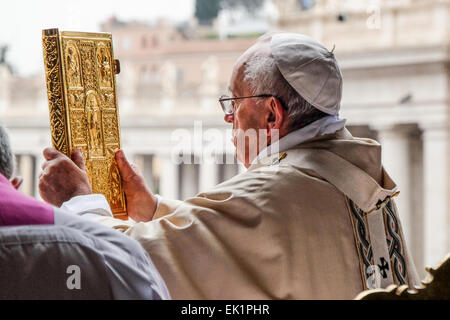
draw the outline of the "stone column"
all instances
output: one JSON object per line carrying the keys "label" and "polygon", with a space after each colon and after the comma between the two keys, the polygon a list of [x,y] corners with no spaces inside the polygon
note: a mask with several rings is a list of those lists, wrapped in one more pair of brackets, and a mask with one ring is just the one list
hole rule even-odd
{"label": "stone column", "polygon": [[397,185],[401,193],[397,196],[396,201],[403,229],[408,246],[412,248],[411,237],[412,225],[414,224],[411,203],[412,199],[411,176],[411,156],[410,136],[413,128],[407,126],[387,126],[378,128],[378,140],[382,147],[382,163],[387,172]]}
{"label": "stone column", "polygon": [[184,200],[191,197],[195,196],[199,191],[199,165],[194,163],[189,164],[181,164],[181,173],[180,182],[181,186],[180,191],[180,200]]}
{"label": "stone column", "polygon": [[421,131],[415,131],[410,138],[410,173],[411,193],[410,204],[412,217],[411,221],[410,236],[409,243],[411,244],[410,249],[420,277],[424,278],[426,275],[424,257],[424,241],[425,237],[424,224],[424,187],[423,146],[422,134]]}
{"label": "stone column", "polygon": [[425,257],[425,264],[433,266],[441,260],[448,252],[450,248],[449,242],[450,226],[450,203],[449,199],[450,191],[449,185],[450,163],[449,147],[450,141],[449,129],[446,125],[439,126],[435,125],[423,127],[424,159],[424,219],[425,241],[424,245]]}
{"label": "stone column", "polygon": [[[42,171],[42,166],[45,161],[44,157],[43,157],[42,153],[39,153],[34,155],[35,161],[36,167],[35,165],[34,180],[36,185],[35,192],[35,197],[38,199],[43,199],[40,197],[39,190],[38,186],[39,184],[39,179],[38,181],[39,175]],[[44,148],[40,149],[43,150],[43,149]]]}
{"label": "stone column", "polygon": [[203,161],[200,165],[200,176],[199,191],[202,192],[207,191],[218,183],[219,175],[219,168],[218,164],[215,163],[214,159],[203,159]]}
{"label": "stone column", "polygon": [[9,70],[6,65],[0,65],[0,114],[5,114],[8,110],[10,101],[10,84],[11,74]]}
{"label": "stone column", "polygon": [[160,189],[160,196],[165,197],[172,199],[179,199],[179,185],[180,181],[179,174],[179,165],[173,162],[169,154],[161,157],[161,166]]}
{"label": "stone column", "polygon": [[407,245],[419,272],[423,276],[424,266],[424,220],[423,201],[424,197],[423,190],[423,145],[421,140],[420,131],[416,125],[399,125],[395,126],[378,127],[378,139],[382,146],[382,161],[384,166],[388,173],[396,183],[400,191],[400,195],[396,198],[399,214]]}
{"label": "stone column", "polygon": [[35,160],[33,156],[28,154],[26,155],[21,155],[19,159],[18,167],[20,175],[22,176],[24,180],[22,185],[20,189],[25,194],[31,196],[35,196],[35,184],[36,186],[35,179],[36,176],[35,171]]}

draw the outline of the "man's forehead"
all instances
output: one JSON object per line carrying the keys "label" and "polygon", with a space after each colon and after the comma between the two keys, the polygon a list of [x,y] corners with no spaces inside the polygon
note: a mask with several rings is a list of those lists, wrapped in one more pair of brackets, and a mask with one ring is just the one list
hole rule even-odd
{"label": "man's forehead", "polygon": [[229,87],[228,88],[229,93],[237,95],[241,94],[240,89],[240,83],[244,77],[244,73],[247,62],[255,55],[271,55],[270,48],[270,37],[267,37],[258,41],[249,48],[240,56],[239,56],[234,65]]}
{"label": "man's forehead", "polygon": [[259,41],[253,45],[249,48],[237,59],[234,67],[234,71],[237,72],[241,71],[246,68],[245,67],[246,63],[253,57],[257,55],[260,55],[265,56],[263,55],[269,56],[271,55],[270,44],[268,41]]}

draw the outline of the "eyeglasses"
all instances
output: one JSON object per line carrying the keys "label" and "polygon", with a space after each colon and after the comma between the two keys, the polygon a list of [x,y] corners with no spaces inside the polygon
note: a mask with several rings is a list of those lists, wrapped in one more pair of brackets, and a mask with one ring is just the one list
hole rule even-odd
{"label": "eyeglasses", "polygon": [[262,98],[273,97],[273,95],[267,94],[262,94],[260,95],[251,96],[237,97],[231,97],[224,95],[219,98],[219,101],[223,110],[226,115],[231,115],[235,113],[236,107],[234,100],[239,100],[249,98]]}

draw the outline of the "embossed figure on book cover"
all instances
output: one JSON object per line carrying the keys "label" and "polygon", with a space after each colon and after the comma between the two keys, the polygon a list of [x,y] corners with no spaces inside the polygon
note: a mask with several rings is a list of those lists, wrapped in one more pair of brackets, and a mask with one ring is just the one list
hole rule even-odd
{"label": "embossed figure on book cover", "polygon": [[50,115],[50,124],[53,147],[70,157],[71,152],[77,148],[81,148],[85,159],[88,174],[94,193],[102,193],[107,199],[116,218],[127,218],[125,196],[122,185],[121,178],[114,156],[115,152],[121,148],[117,98],[116,91],[115,75],[119,72],[118,62],[114,60],[111,35],[106,33],[60,32],[56,29],[43,30],[43,43],[44,59]]}

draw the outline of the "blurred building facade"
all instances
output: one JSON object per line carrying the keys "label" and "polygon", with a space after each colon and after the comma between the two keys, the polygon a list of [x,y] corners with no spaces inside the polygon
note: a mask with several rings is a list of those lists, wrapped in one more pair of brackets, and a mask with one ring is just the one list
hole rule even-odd
{"label": "blurred building facade", "polygon": [[[278,11],[278,20],[270,29],[298,32],[310,35],[335,52],[343,73],[344,83],[341,117],[346,118],[353,135],[373,138],[381,142],[383,163],[399,186],[401,193],[397,201],[407,240],[419,270],[426,264],[436,264],[450,249],[450,130],[449,126],[450,92],[450,0],[350,1],[326,1],[272,0]],[[231,38],[217,37],[204,31],[200,34],[193,23],[177,28],[161,21],[153,25],[136,22],[122,22],[112,18],[103,24],[102,29],[113,34],[115,55],[121,62],[122,72],[117,77],[123,147],[128,155],[142,170],[151,188],[165,197],[185,198],[227,179],[244,169],[238,164],[221,165],[207,160],[201,150],[192,145],[190,156],[195,164],[176,164],[171,159],[175,142],[174,131],[182,129],[186,134],[195,135],[195,121],[201,120],[201,130],[218,129],[226,139],[220,142],[220,156],[229,158],[235,153],[226,131],[229,126],[223,120],[223,114],[216,99],[227,91],[228,82],[235,59],[254,42],[254,38]],[[0,117],[9,129],[20,172],[26,179],[22,188],[24,192],[37,195],[36,179],[40,169],[42,149],[50,144],[47,102],[43,73],[27,79],[12,75],[6,64],[0,64]],[[211,141],[201,140],[200,145],[207,146]]]}

